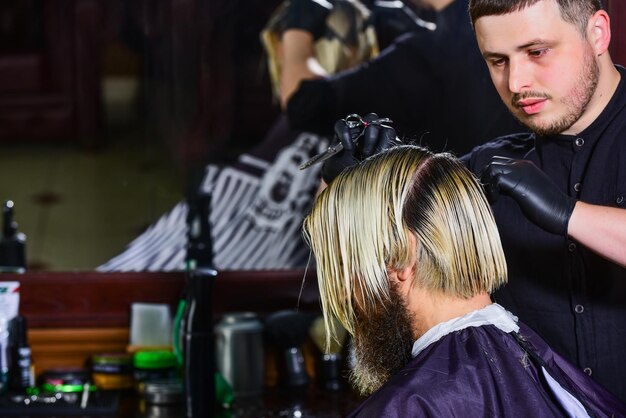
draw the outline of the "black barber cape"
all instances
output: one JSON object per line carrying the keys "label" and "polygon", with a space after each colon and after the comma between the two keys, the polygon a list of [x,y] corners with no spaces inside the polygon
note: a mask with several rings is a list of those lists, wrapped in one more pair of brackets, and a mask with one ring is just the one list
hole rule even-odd
{"label": "black barber cape", "polygon": [[541,338],[523,324],[518,322],[519,331],[505,332],[494,325],[472,326],[446,334],[436,341],[423,348],[416,357],[352,413],[351,418],[362,417],[408,418],[413,417],[503,417],[537,418],[570,417],[626,417],[626,406],[581,371],[550,349]]}

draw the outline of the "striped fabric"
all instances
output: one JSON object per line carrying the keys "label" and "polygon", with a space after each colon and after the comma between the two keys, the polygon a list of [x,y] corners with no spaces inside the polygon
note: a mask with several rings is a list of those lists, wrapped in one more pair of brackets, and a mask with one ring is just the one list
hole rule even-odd
{"label": "striped fabric", "polygon": [[[213,165],[208,165],[201,188],[213,194],[213,205],[210,217],[213,231],[215,267],[219,269],[287,269],[305,266],[309,256],[309,250],[302,240],[301,227],[303,218],[310,209],[319,181],[319,165],[302,171],[297,168],[300,164],[326,148],[327,142],[324,138],[308,133],[302,133],[289,145],[281,149],[272,163],[249,154],[242,155],[234,166],[221,168]],[[186,219],[188,209],[186,202],[180,202],[128,245],[124,251],[96,269],[101,272],[124,271],[169,271],[184,270],[184,265],[187,228]]]}

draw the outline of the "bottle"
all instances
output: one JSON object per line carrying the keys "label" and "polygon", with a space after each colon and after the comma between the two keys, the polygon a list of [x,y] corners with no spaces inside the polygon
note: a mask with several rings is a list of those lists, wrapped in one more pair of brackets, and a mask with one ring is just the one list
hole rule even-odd
{"label": "bottle", "polygon": [[[182,330],[185,320],[187,296],[187,289],[189,280],[187,276],[199,265],[203,267],[212,267],[212,250],[209,221],[208,216],[210,201],[210,196],[208,196],[209,201],[205,208],[207,218],[202,219],[203,215],[199,212],[202,200],[194,192],[188,200],[187,227],[187,244],[185,262],[186,281],[175,314],[173,328],[173,351],[177,358],[179,365],[183,366],[184,359],[183,352],[183,334]],[[208,241],[209,248],[208,255],[206,250],[207,244],[203,240]],[[205,230],[204,234],[202,231],[203,227]]]}
{"label": "bottle", "polygon": [[13,201],[9,200],[4,203],[2,208],[3,214],[3,232],[0,241],[0,272],[20,273],[24,273],[26,268],[25,246],[26,236],[22,233],[17,231],[17,223],[14,219],[14,205]]}
{"label": "bottle", "polygon": [[13,390],[22,392],[31,386],[31,349],[27,340],[27,325],[26,318],[20,315],[12,319],[9,323],[9,348],[10,358],[9,381],[9,387]]}
{"label": "bottle", "polygon": [[180,329],[183,351],[183,381],[186,416],[192,418],[214,416],[216,403],[215,392],[215,376],[212,307],[212,289],[217,273],[213,266],[212,242],[209,218],[211,199],[210,194],[200,194],[190,201],[190,215],[188,219],[189,228],[187,253],[188,267],[186,274],[185,303]]}

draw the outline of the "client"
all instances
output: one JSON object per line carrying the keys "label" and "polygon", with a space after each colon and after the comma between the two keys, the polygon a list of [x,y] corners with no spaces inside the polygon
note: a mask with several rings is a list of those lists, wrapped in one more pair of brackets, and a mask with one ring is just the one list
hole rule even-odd
{"label": "client", "polygon": [[327,326],[327,342],[334,336],[331,319],[334,315],[353,337],[354,362],[350,380],[362,394],[373,394],[351,415],[366,417],[459,416],[581,417],[626,416],[626,406],[554,351],[536,334],[505,309],[491,301],[490,294],[507,281],[507,268],[496,225],[479,183],[463,164],[449,154],[435,154],[415,146],[400,146],[383,152],[345,170],[320,194],[304,224],[305,235],[315,255],[321,300]]}

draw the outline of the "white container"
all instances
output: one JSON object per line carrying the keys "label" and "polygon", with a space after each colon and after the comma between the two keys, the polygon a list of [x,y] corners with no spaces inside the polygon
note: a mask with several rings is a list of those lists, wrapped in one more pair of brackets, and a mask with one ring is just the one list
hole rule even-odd
{"label": "white container", "polygon": [[133,303],[131,306],[131,321],[130,342],[131,346],[144,347],[163,347],[171,345],[172,333],[172,319],[170,309],[167,304]]}

